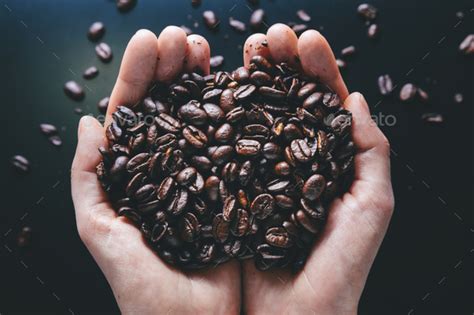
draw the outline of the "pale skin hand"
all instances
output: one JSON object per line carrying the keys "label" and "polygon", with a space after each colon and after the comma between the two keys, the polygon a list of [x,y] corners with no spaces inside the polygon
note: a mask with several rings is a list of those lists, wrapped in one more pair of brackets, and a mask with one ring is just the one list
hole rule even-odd
{"label": "pale skin hand", "polygon": [[[368,273],[387,228],[394,206],[394,201],[390,178],[389,144],[386,138],[372,121],[367,103],[360,93],[349,94],[341,77],[333,54],[326,40],[316,30],[308,30],[298,38],[288,26],[281,24],[275,24],[265,34],[253,34],[247,41],[244,48],[244,62],[247,66],[251,57],[256,54],[264,55],[276,62],[284,61],[296,66],[301,66],[304,72],[313,77],[318,77],[332,88],[344,100],[344,106],[353,113],[352,137],[357,149],[355,160],[355,179],[349,191],[334,201],[330,208],[327,224],[315,245],[303,270],[295,275],[281,270],[266,272],[259,272],[250,260],[243,263],[243,306],[246,313],[251,314],[356,314],[359,299],[366,281]],[[267,45],[261,45],[266,39]]]}
{"label": "pale skin hand", "polygon": [[[321,35],[313,30],[305,32],[299,39],[286,25],[278,24],[271,27],[266,34],[254,34],[247,40],[244,50],[244,64],[247,65],[252,55],[261,54],[277,62],[285,61],[302,68],[309,75],[318,77],[336,91],[345,102],[345,106],[353,112],[353,137],[358,149],[355,164],[355,181],[349,192],[335,202],[331,208],[327,226],[302,272],[296,275],[283,271],[258,272],[250,261],[243,263],[243,307],[247,313],[296,313],[335,314],[354,313],[369,270],[387,227],[393,208],[393,199],[389,172],[389,144],[378,128],[371,123],[368,107],[362,96],[356,92],[349,96],[338,70],[330,47]],[[226,313],[239,313],[241,302],[240,265],[234,261],[207,271],[183,273],[167,266],[145,244],[139,231],[125,219],[116,215],[97,181],[95,167],[101,159],[97,147],[106,145],[103,127],[92,117],[83,117],[78,128],[78,145],[72,168],[72,192],[79,234],[107,278],[122,312],[127,313]],[[169,82],[181,72],[200,68],[205,74],[209,72],[209,45],[205,39],[197,35],[186,36],[178,27],[167,27],[157,39],[153,33],[143,30],[136,33],[129,42],[111,98],[106,123],[110,122],[110,115],[119,104],[136,104],[143,96],[153,79]],[[260,45],[267,38],[268,46]]]}

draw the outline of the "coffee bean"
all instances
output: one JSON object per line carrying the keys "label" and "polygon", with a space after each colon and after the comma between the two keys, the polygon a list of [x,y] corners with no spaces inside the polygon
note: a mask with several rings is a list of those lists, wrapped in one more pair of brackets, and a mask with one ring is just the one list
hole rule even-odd
{"label": "coffee bean", "polygon": [[358,14],[363,18],[368,21],[370,21],[374,20],[377,16],[377,9],[372,5],[365,3],[361,4],[360,4],[357,9]]}
{"label": "coffee bean", "polygon": [[103,37],[103,36],[105,33],[105,25],[101,22],[94,22],[89,28],[87,36],[92,41],[96,41]]}
{"label": "coffee bean", "polygon": [[135,0],[115,0],[117,1],[116,3],[117,7],[120,12],[127,12],[134,8],[134,5],[135,7],[137,1]]}
{"label": "coffee bean", "polygon": [[351,45],[351,46],[346,47],[342,49],[341,54],[344,57],[349,57],[355,54],[356,53],[356,49],[355,47]]}
{"label": "coffee bean", "polygon": [[240,87],[234,92],[233,96],[236,100],[241,101],[242,101],[248,98],[256,91],[256,87],[254,85],[248,84]]}
{"label": "coffee bean", "polygon": [[213,11],[209,10],[207,10],[203,12],[203,17],[205,25],[211,30],[215,30],[220,22],[219,21],[216,15]]}
{"label": "coffee bean", "polygon": [[400,96],[400,100],[405,101],[409,101],[413,99],[416,95],[417,91],[417,89],[413,84],[409,83],[407,83],[401,88],[399,98]]}
{"label": "coffee bean", "polygon": [[193,34],[193,30],[190,28],[184,25],[181,25],[180,27],[186,34],[188,36],[192,34]]}
{"label": "coffee bean", "polygon": [[444,122],[444,118],[441,114],[435,113],[423,113],[421,119],[422,117],[422,120],[429,123],[436,124],[442,123]]}
{"label": "coffee bean", "polygon": [[177,120],[171,116],[168,116],[170,115],[164,113],[160,113],[156,118],[155,116],[155,122],[158,127],[167,132],[174,133],[180,132],[179,131],[181,127],[181,123]]}
{"label": "coffee bean", "polygon": [[203,105],[203,109],[209,118],[212,123],[218,123],[222,121],[225,117],[224,111],[217,105],[211,103],[207,103]]}
{"label": "coffee bean", "polygon": [[272,195],[268,194],[261,194],[257,196],[256,196],[254,200],[252,202],[250,208],[251,213],[255,215],[256,217],[260,219],[264,219],[266,218],[273,213],[275,202],[275,201]]}
{"label": "coffee bean", "polygon": [[379,37],[380,30],[378,24],[372,24],[368,27],[367,34],[370,39],[375,39]]}
{"label": "coffee bean", "polygon": [[318,174],[314,174],[307,179],[304,185],[302,190],[303,196],[309,200],[315,200],[319,198],[323,191],[326,185],[326,181],[324,177],[323,176]]}
{"label": "coffee bean", "polygon": [[57,129],[54,125],[45,123],[39,125],[41,131],[44,135],[49,136],[57,134],[58,130]]}
{"label": "coffee bean", "polygon": [[206,134],[197,128],[191,125],[186,127],[185,127],[182,132],[183,137],[187,140],[186,141],[194,147],[199,149],[204,147],[207,143],[208,140]]}
{"label": "coffee bean", "polygon": [[166,208],[166,209],[170,214],[175,215],[175,216],[180,214],[185,208],[188,202],[189,196],[189,195],[186,189],[177,189],[174,193],[170,198],[171,199]]}
{"label": "coffee bean", "polygon": [[459,103],[458,104],[463,102],[464,98],[462,94],[461,93],[457,93],[454,95],[454,99],[455,103]]}
{"label": "coffee bean", "polygon": [[86,79],[91,79],[97,77],[98,73],[99,75],[99,71],[95,66],[91,66],[84,71],[83,76]]}
{"label": "coffee bean", "polygon": [[299,162],[303,163],[307,162],[313,158],[313,154],[311,150],[311,149],[306,141],[302,139],[296,139],[291,142],[291,150],[294,156]]}
{"label": "coffee bean", "polygon": [[24,248],[30,246],[32,241],[32,228],[28,226],[23,226],[25,227],[22,227],[17,237],[17,243],[18,247]]}
{"label": "coffee bean", "polygon": [[393,89],[393,84],[391,79],[389,75],[387,74],[379,76],[378,81],[378,85],[380,93],[385,96],[391,93]]}
{"label": "coffee bean", "polygon": [[11,158],[11,163],[14,168],[18,171],[22,173],[26,173],[30,171],[30,163],[28,160],[28,159],[21,155],[16,155]]}
{"label": "coffee bean", "polygon": [[261,86],[258,90],[260,94],[269,98],[273,99],[280,100],[286,97],[286,93],[283,91],[270,87],[265,86]]}
{"label": "coffee bean", "polygon": [[212,68],[216,68],[222,66],[224,62],[224,57],[220,55],[215,55],[217,56],[212,56],[210,59],[210,65]]}
{"label": "coffee bean", "polygon": [[311,18],[307,12],[301,9],[296,12],[296,13],[299,19],[300,18],[302,21],[307,22],[311,21]]}
{"label": "coffee bean", "polygon": [[230,229],[230,223],[224,219],[224,215],[223,214],[220,214],[216,215],[213,221],[213,235],[216,241],[220,243],[224,243],[227,239],[229,235]]}
{"label": "coffee bean", "polygon": [[108,106],[110,98],[108,97],[106,97],[102,99],[97,103],[97,107],[99,111],[101,114],[105,114],[107,111]]}
{"label": "coffee bean", "polygon": [[73,81],[69,81],[65,83],[64,87],[64,91],[67,96],[76,101],[80,101],[84,99],[85,95],[83,89],[77,82]]}
{"label": "coffee bean", "polygon": [[263,9],[258,9],[252,12],[250,19],[250,25],[253,30],[259,30],[263,25],[264,21],[265,13]]}
{"label": "coffee bean", "polygon": [[261,145],[258,141],[252,140],[243,139],[238,141],[237,142],[235,148],[237,154],[244,156],[254,156],[259,154],[261,149]]}
{"label": "coffee bean", "polygon": [[230,160],[234,152],[234,148],[232,146],[228,145],[223,145],[216,148],[216,149],[211,156],[211,160],[217,165],[222,165],[224,164]]}
{"label": "coffee bean", "polygon": [[198,126],[204,125],[207,121],[208,116],[204,110],[199,107],[196,103],[192,101],[180,107],[178,113],[183,120],[191,124]]}
{"label": "coffee bean", "polygon": [[287,248],[292,247],[293,243],[287,231],[282,227],[275,227],[268,229],[265,235],[265,239],[268,244],[277,247],[283,248]]}
{"label": "coffee bean", "polygon": [[[246,84],[250,76],[250,74],[247,68],[243,67],[240,67],[238,68],[232,72],[232,79],[241,84]],[[222,108],[222,103],[221,106]]]}
{"label": "coffee bean", "polygon": [[246,26],[243,22],[238,20],[231,17],[229,19],[229,25],[236,31],[240,33],[242,33],[246,32]]}
{"label": "coffee bean", "polygon": [[465,55],[470,55],[474,54],[474,34],[470,34],[460,43],[459,47],[459,51],[463,53]]}
{"label": "coffee bean", "polygon": [[112,51],[109,45],[103,42],[101,43],[99,43],[95,48],[96,53],[100,60],[106,63],[110,62],[111,61],[113,56]]}

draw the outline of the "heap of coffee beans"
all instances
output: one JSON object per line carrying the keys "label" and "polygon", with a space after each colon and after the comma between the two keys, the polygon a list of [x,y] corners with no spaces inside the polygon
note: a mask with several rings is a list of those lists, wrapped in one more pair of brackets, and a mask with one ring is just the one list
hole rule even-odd
{"label": "heap of coffee beans", "polygon": [[146,240],[164,261],[184,269],[195,269],[220,264],[232,258],[244,259],[253,257],[259,270],[289,266],[297,270],[303,266],[314,242],[324,225],[329,203],[338,195],[346,190],[351,181],[354,156],[354,145],[351,139],[351,113],[341,107],[340,99],[324,85],[311,80],[284,64],[273,66],[262,56],[254,56],[248,69],[241,67],[230,73],[221,71],[204,77],[196,73],[184,74],[171,85],[156,84],[142,103],[132,109],[126,106],[119,106],[113,116],[113,122],[105,129],[110,147],[98,149],[104,158],[97,167],[98,177],[119,215],[129,217],[141,230]]}

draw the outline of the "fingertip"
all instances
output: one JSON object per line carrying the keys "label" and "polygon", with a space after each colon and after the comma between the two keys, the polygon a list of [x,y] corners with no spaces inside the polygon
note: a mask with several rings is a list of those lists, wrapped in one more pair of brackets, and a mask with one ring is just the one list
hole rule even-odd
{"label": "fingertip", "polygon": [[249,64],[252,57],[256,55],[259,55],[268,59],[270,58],[270,52],[268,48],[267,38],[265,34],[259,33],[255,33],[248,37],[244,45],[243,57],[244,61],[244,67],[248,67]]}
{"label": "fingertip", "polygon": [[184,68],[186,72],[194,72],[197,70],[205,75],[210,74],[210,47],[208,41],[202,36],[195,34],[187,36],[187,45],[186,58]]}
{"label": "fingertip", "polygon": [[273,60],[276,63],[286,62],[292,66],[298,66],[298,39],[294,31],[290,27],[282,23],[278,23],[271,26],[267,31],[267,35],[268,47]]}
{"label": "fingertip", "polygon": [[157,59],[158,59],[155,75],[155,79],[162,82],[171,82],[182,70],[186,53],[187,39],[186,33],[179,27],[175,26],[167,26],[160,34],[157,41],[158,45]]}

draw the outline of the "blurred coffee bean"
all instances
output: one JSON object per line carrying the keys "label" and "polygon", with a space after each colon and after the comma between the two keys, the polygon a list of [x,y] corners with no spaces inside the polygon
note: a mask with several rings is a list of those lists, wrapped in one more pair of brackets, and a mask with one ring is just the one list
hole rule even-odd
{"label": "blurred coffee bean", "polygon": [[91,66],[84,71],[83,76],[86,79],[91,79],[97,77],[98,73],[99,75],[99,71],[95,66]]}
{"label": "blurred coffee bean", "polygon": [[111,61],[113,57],[112,50],[109,45],[103,42],[101,43],[99,43],[95,48],[96,53],[100,60],[106,63],[110,62]]}
{"label": "blurred coffee bean", "polygon": [[30,163],[28,159],[21,155],[16,155],[11,158],[11,163],[14,168],[18,171],[22,173],[26,173],[30,171]]}
{"label": "blurred coffee bean", "polygon": [[102,22],[94,22],[89,28],[87,35],[90,40],[92,41],[96,41],[102,38],[106,31],[105,26]]}
{"label": "blurred coffee bean", "polygon": [[84,99],[85,95],[83,88],[76,82],[74,81],[69,81],[65,83],[64,87],[64,91],[67,96],[76,101],[80,101]]}

